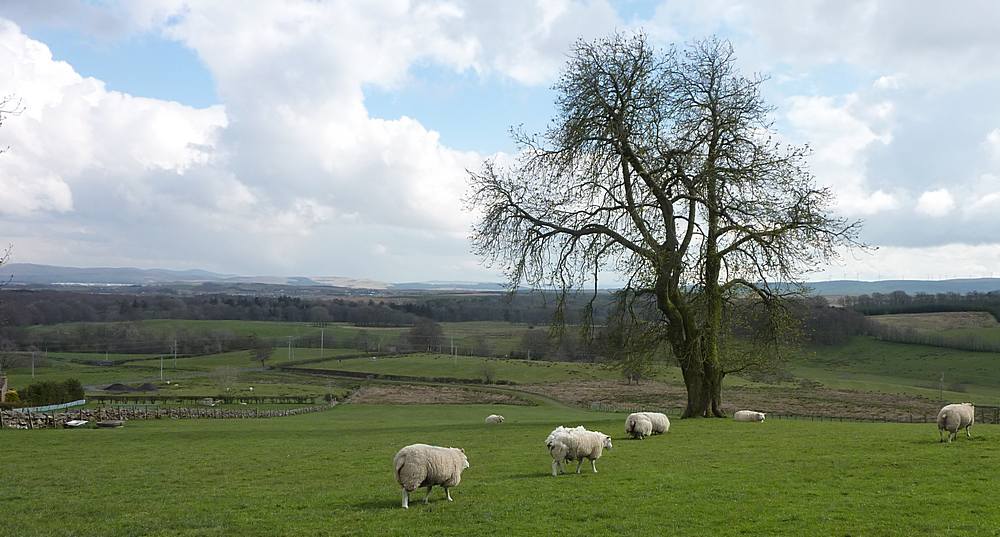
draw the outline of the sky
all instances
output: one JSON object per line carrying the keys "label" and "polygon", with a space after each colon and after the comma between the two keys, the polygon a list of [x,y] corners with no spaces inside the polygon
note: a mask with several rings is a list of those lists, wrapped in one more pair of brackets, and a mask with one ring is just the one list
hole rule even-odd
{"label": "sky", "polygon": [[621,31],[644,31],[658,47],[716,35],[732,41],[742,72],[767,74],[763,94],[774,107],[774,126],[787,141],[811,145],[811,173],[837,195],[836,214],[865,221],[861,238],[874,248],[843,252],[840,260],[807,274],[807,279],[935,279],[1000,275],[1000,2],[970,1],[957,6],[933,1],[708,0],[611,2],[600,0],[479,1],[153,0],[0,0],[0,95],[12,96],[0,139],[0,244],[13,244],[12,261],[71,266],[121,266],[211,270],[222,273],[353,277],[392,281],[445,280],[501,281],[503,275],[474,257],[467,237],[474,216],[463,209],[467,173],[489,158],[515,151],[508,134],[513,125],[540,132],[554,114],[552,86],[574,41]]}

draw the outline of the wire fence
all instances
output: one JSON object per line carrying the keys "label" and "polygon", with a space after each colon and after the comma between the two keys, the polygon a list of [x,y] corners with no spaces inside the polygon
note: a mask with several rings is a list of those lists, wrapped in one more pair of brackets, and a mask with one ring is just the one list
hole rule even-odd
{"label": "wire fence", "polygon": [[84,399],[79,400],[66,403],[31,407],[23,407],[11,409],[14,412],[20,413],[39,412],[45,412],[64,409],[86,405],[87,401]]}
{"label": "wire fence", "polygon": [[[898,412],[893,414],[871,415],[867,416],[859,415],[852,415],[848,416],[825,414],[791,413],[779,413],[765,412],[767,418],[773,420],[790,420],[813,421],[844,422],[895,423],[936,423],[937,413]],[[668,407],[622,403],[591,402],[590,410],[614,413],[657,412],[665,413],[668,417],[681,417],[684,407]],[[1000,406],[976,406],[975,424],[1000,424]]]}

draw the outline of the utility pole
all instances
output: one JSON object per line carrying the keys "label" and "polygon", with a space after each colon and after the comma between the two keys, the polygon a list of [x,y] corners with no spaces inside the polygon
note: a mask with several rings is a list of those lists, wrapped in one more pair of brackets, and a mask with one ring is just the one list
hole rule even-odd
{"label": "utility pole", "polygon": [[173,366],[176,371],[177,365],[177,342],[176,338],[174,338],[173,345]]}
{"label": "utility pole", "polygon": [[163,379],[163,356],[161,353],[160,358],[160,380],[162,383]]}
{"label": "utility pole", "polygon": [[32,358],[31,362],[32,370],[32,378],[35,378],[35,357],[36,351],[32,349]]}
{"label": "utility pole", "polygon": [[287,359],[290,362],[292,358],[291,349],[292,336],[288,336]]}
{"label": "utility pole", "polygon": [[325,329],[321,327],[321,345],[320,356],[318,357],[322,358],[324,353],[324,333]]}

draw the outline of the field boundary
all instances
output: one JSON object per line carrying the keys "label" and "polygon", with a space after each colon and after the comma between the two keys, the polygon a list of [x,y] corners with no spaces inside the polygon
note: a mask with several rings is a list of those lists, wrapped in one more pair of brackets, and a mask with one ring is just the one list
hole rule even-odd
{"label": "field boundary", "polygon": [[442,377],[427,377],[354,371],[329,369],[322,369],[279,366],[279,370],[287,372],[294,372],[315,375],[339,377],[360,380],[386,380],[408,382],[419,382],[445,384],[462,384],[488,386],[511,386],[518,384],[514,382],[505,380],[497,380],[493,382],[486,382],[482,379],[472,378]]}
{"label": "field boundary", "polygon": [[32,407],[24,407],[11,409],[14,412],[22,413],[37,412],[46,412],[48,411],[65,409],[84,405],[87,403],[86,399],[82,399],[66,403],[47,405]]}
{"label": "field boundary", "polygon": [[[838,416],[811,414],[790,414],[766,413],[767,417],[773,420],[791,420],[849,422],[891,423],[936,423],[936,414],[908,414],[906,418],[889,416],[873,416],[869,417],[847,416]],[[674,407],[668,408],[642,405],[593,402],[589,405],[591,410],[595,411],[617,413],[629,413],[649,411],[654,412],[661,412],[671,417],[680,417],[683,411],[683,407]],[[976,406],[976,424],[1000,424],[1000,406]]]}
{"label": "field boundary", "polygon": [[248,419],[284,417],[317,412],[333,408],[337,403],[316,405],[283,410],[265,409],[168,408],[149,409],[145,408],[117,408],[103,407],[95,409],[82,409],[59,413],[18,413],[10,411],[0,411],[0,429],[34,429],[63,428],[67,421],[74,420],[98,421],[113,420],[123,421],[157,419]]}

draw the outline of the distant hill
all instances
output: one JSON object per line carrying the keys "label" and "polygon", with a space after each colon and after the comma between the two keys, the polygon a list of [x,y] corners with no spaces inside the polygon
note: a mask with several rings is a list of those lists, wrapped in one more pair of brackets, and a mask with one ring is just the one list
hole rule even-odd
{"label": "distant hill", "polygon": [[469,291],[505,291],[507,288],[505,284],[484,282],[448,281],[430,281],[426,282],[410,282],[389,284],[389,289],[396,290],[404,290]]}
{"label": "distant hill", "polygon": [[[507,288],[502,282],[436,281],[389,283],[368,279],[328,276],[246,276],[217,273],[198,269],[182,270],[103,267],[84,268],[54,266],[26,263],[10,263],[0,266],[0,281],[9,281],[12,286],[160,286],[174,284],[255,284],[301,288],[309,287],[393,291],[461,291],[500,292]],[[839,280],[807,283],[814,293],[825,296],[842,296],[903,291],[908,294],[923,293],[959,293],[1000,291],[1000,278],[981,278],[926,281],[922,280],[897,280],[871,281]]]}
{"label": "distant hill", "polygon": [[962,294],[974,292],[983,293],[994,291],[1000,291],[1000,278],[980,278],[976,279],[926,280],[899,280],[865,281],[843,280],[816,282],[807,282],[806,286],[812,289],[815,294],[826,296],[855,296],[865,294],[881,293],[886,294],[896,291],[902,291],[908,294],[925,293],[931,294],[944,293],[955,293]]}
{"label": "distant hill", "polygon": [[11,284],[57,285],[63,284],[102,285],[145,285],[169,282],[191,282],[222,281],[231,276],[196,269],[190,270],[147,269],[99,267],[87,268],[65,267],[23,263],[11,263],[0,266],[0,277],[4,281],[10,280]]}

